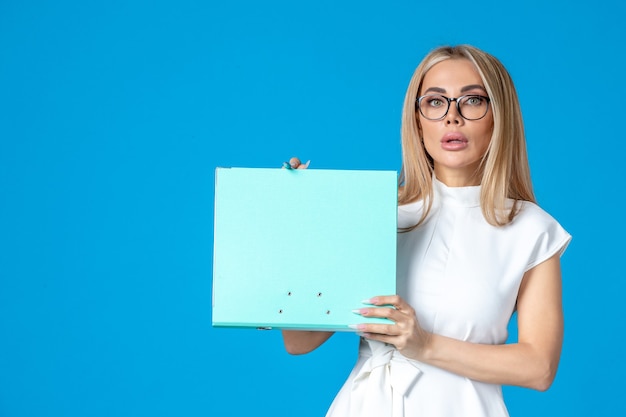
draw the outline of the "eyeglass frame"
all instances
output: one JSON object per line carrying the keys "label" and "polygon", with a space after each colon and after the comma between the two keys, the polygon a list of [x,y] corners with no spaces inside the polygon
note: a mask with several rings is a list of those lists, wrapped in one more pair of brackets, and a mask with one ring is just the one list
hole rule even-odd
{"label": "eyeglass frame", "polygon": [[[441,94],[427,94],[416,98],[415,104],[419,112],[422,116],[428,120],[434,121],[438,121],[444,119],[447,115],[450,109],[451,102],[454,101],[456,102],[456,108],[459,115],[464,119],[470,121],[480,120],[485,117],[489,110],[490,100],[489,96],[485,96],[478,94],[468,94],[454,98],[450,98]],[[486,110],[483,116],[475,119],[469,119],[463,115],[460,109],[460,100],[467,97],[479,97],[486,100],[487,104]],[[420,106],[421,100],[427,97],[432,97],[436,96],[444,98],[447,102],[447,108],[444,114],[440,117],[435,119],[431,119],[425,116]]]}

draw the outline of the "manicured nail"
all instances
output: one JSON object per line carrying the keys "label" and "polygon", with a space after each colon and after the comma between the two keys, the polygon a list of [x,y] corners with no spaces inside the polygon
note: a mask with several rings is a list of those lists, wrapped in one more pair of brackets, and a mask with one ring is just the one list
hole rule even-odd
{"label": "manicured nail", "polygon": [[365,325],[363,324],[349,324],[348,327],[352,329],[356,329],[360,330],[365,328]]}

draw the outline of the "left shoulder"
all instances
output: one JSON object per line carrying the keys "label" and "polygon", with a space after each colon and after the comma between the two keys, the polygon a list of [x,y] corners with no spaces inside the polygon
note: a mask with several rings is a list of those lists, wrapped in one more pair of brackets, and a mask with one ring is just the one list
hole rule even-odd
{"label": "left shoulder", "polygon": [[524,242],[533,248],[529,268],[541,262],[557,253],[562,254],[569,243],[571,239],[571,235],[567,232],[555,218],[535,203],[525,201],[520,203],[520,210],[512,222],[509,226],[515,230],[520,242]]}
{"label": "left shoulder", "polygon": [[553,224],[558,223],[554,217],[535,203],[527,201],[519,201],[520,209],[513,221],[513,223],[522,224],[527,227],[532,227],[533,225],[536,227],[544,227]]}

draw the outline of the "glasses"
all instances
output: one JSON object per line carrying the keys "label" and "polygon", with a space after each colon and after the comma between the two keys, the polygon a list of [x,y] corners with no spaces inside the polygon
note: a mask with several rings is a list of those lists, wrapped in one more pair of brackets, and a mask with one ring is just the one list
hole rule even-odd
{"label": "glasses", "polygon": [[488,97],[480,95],[466,95],[456,98],[451,98],[441,95],[426,95],[419,97],[416,101],[416,106],[423,117],[429,120],[441,120],[447,115],[452,101],[456,101],[456,107],[459,114],[466,120],[478,120],[484,117],[487,113],[490,101]]}

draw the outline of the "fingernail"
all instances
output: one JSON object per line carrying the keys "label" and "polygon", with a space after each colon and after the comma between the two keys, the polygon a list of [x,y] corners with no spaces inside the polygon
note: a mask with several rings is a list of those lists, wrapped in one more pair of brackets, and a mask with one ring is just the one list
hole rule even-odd
{"label": "fingernail", "polygon": [[360,330],[365,328],[365,325],[363,324],[349,324],[348,327],[352,329],[358,329]]}
{"label": "fingernail", "polygon": [[361,309],[354,309],[353,308],[352,313],[357,314],[359,314],[360,316],[361,312]]}

